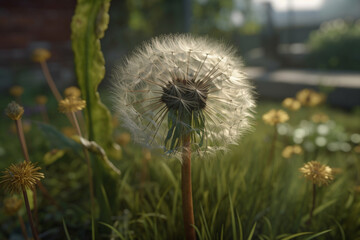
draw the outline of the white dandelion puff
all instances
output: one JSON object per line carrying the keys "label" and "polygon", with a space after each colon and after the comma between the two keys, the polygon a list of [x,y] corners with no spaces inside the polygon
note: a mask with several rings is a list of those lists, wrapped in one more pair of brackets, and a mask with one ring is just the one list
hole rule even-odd
{"label": "white dandelion puff", "polygon": [[252,89],[242,70],[242,62],[235,54],[235,50],[206,38],[194,37],[187,35],[169,35],[155,38],[144,44],[133,53],[115,75],[113,89],[116,109],[123,124],[130,132],[134,141],[148,146],[159,147],[168,152],[180,152],[182,147],[182,138],[186,135],[190,135],[192,151],[199,153],[210,153],[225,149],[230,144],[235,144],[243,132],[249,128],[249,121],[255,106]]}

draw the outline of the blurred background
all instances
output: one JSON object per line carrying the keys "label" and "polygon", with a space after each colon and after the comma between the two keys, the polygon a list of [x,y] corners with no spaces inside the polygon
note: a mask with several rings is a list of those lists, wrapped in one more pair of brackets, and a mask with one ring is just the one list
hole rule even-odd
{"label": "blurred background", "polygon": [[[115,0],[111,2],[109,27],[101,43],[107,66],[107,75],[103,85],[109,80],[111,71],[130,52],[141,42],[161,34],[186,32],[218,39],[235,46],[239,54],[244,60],[245,70],[256,85],[259,98],[280,100],[285,97],[292,96],[299,90],[306,87],[328,92],[328,101],[331,105],[349,109],[360,105],[360,0],[176,0]],[[43,94],[49,92],[40,67],[31,61],[31,53],[36,48],[45,48],[51,51],[52,56],[48,64],[56,83],[61,90],[70,85],[76,83],[70,39],[70,23],[76,4],[76,0],[22,0],[10,1],[0,0],[0,93],[4,96],[9,96],[10,86],[21,85],[32,94]]]}

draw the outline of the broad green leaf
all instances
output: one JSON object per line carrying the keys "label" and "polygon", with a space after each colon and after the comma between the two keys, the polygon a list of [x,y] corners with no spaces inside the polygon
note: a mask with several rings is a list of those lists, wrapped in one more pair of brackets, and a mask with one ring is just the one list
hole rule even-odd
{"label": "broad green leaf", "polygon": [[71,24],[72,36],[71,34],[72,43],[75,59],[75,65],[78,82],[82,95],[86,101],[85,117],[86,117],[89,139],[101,144],[102,148],[109,149],[113,146],[111,137],[112,131],[111,116],[109,111],[101,101],[97,90],[99,85],[103,79],[105,74],[105,61],[101,51],[100,42],[108,25],[109,19],[108,11],[110,6],[110,0],[78,0],[75,12]]}

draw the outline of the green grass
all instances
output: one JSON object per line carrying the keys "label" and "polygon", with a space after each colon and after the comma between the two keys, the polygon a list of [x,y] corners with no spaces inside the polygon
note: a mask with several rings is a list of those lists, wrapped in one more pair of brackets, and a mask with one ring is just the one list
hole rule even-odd
{"label": "green grass", "polygon": [[[359,183],[360,155],[353,152],[330,152],[325,149],[286,159],[281,156],[282,149],[291,142],[288,136],[279,136],[273,163],[268,167],[266,163],[270,149],[273,128],[264,124],[261,119],[261,115],[272,108],[281,108],[279,103],[259,102],[254,122],[253,130],[245,135],[236,146],[231,146],[228,152],[208,159],[197,158],[192,160],[192,174],[195,220],[198,239],[360,239],[360,206],[359,193],[353,189]],[[150,162],[143,161],[142,148],[133,144],[124,147],[122,159],[112,161],[122,172],[116,187],[119,194],[115,196],[104,196],[111,202],[98,207],[101,209],[109,208],[112,214],[111,223],[96,222],[99,236],[109,240],[111,234],[117,239],[183,239],[180,178],[180,162],[153,152]],[[32,128],[26,135],[31,160],[39,163],[46,177],[43,182],[60,207],[54,207],[39,192],[39,227],[44,239],[89,239],[91,235],[91,224],[86,164],[79,153],[68,149],[63,157],[46,166],[42,160],[45,153],[53,148],[51,140],[44,137],[32,120]],[[305,161],[316,160],[342,170],[331,184],[318,189],[317,202],[313,220],[310,226],[306,224],[311,206],[311,185],[298,171]],[[312,109],[302,109],[297,112],[290,113],[290,124],[295,125],[317,112],[325,112],[348,133],[360,133],[360,115],[356,112],[345,112],[327,107]],[[0,165],[1,169],[22,159],[19,144],[15,134],[8,135],[2,134],[0,146],[6,152],[2,155]],[[0,214],[1,239],[20,234],[17,218]],[[50,111],[51,124],[59,128],[66,125],[66,119],[55,111]],[[11,121],[3,117],[1,121],[1,131],[8,134]],[[41,120],[40,116],[34,115],[24,119]],[[5,193],[1,191],[0,196],[5,197]]]}

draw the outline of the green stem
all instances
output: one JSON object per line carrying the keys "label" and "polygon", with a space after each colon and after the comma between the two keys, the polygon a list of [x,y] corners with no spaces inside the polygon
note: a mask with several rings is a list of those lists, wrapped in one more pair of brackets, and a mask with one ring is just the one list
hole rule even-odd
{"label": "green stem", "polygon": [[183,139],[182,162],[182,176],[181,180],[182,190],[182,203],[183,217],[186,240],[195,240],[196,236],[194,227],[195,223],[194,220],[193,205],[192,194],[191,171],[191,153],[190,142],[191,140],[190,135],[186,135]]}
{"label": "green stem", "polygon": [[272,140],[271,145],[269,156],[267,163],[267,165],[268,167],[273,160],[275,152],[275,147],[278,135],[277,128],[277,124],[275,124],[274,128],[274,132]]}
{"label": "green stem", "polygon": [[19,120],[15,120],[17,130],[17,134],[20,141],[21,147],[24,157],[27,162],[30,162],[29,156],[25,139],[23,130],[22,123],[21,119],[17,119]]}
{"label": "green stem", "polygon": [[39,240],[38,234],[35,227],[31,211],[30,206],[28,199],[28,197],[25,189],[23,187],[22,190],[23,195],[24,199],[25,205],[26,208],[29,221],[33,236],[35,240]]}
{"label": "green stem", "polygon": [[[90,158],[89,154],[86,148],[83,145],[83,150],[84,154],[88,167],[89,188],[90,192],[91,206],[91,213],[92,219],[94,216],[94,211],[95,203],[94,196],[93,177],[92,169],[91,165]],[[81,131],[76,116],[74,112],[73,113],[72,111],[71,116],[76,128],[76,130],[79,136],[82,137]]]}
{"label": "green stem", "polygon": [[316,186],[317,185],[313,184],[313,189],[312,193],[313,191],[312,198],[312,206],[310,211],[310,215],[309,222],[307,223],[311,224],[313,216],[314,208],[315,210],[316,196]]}

